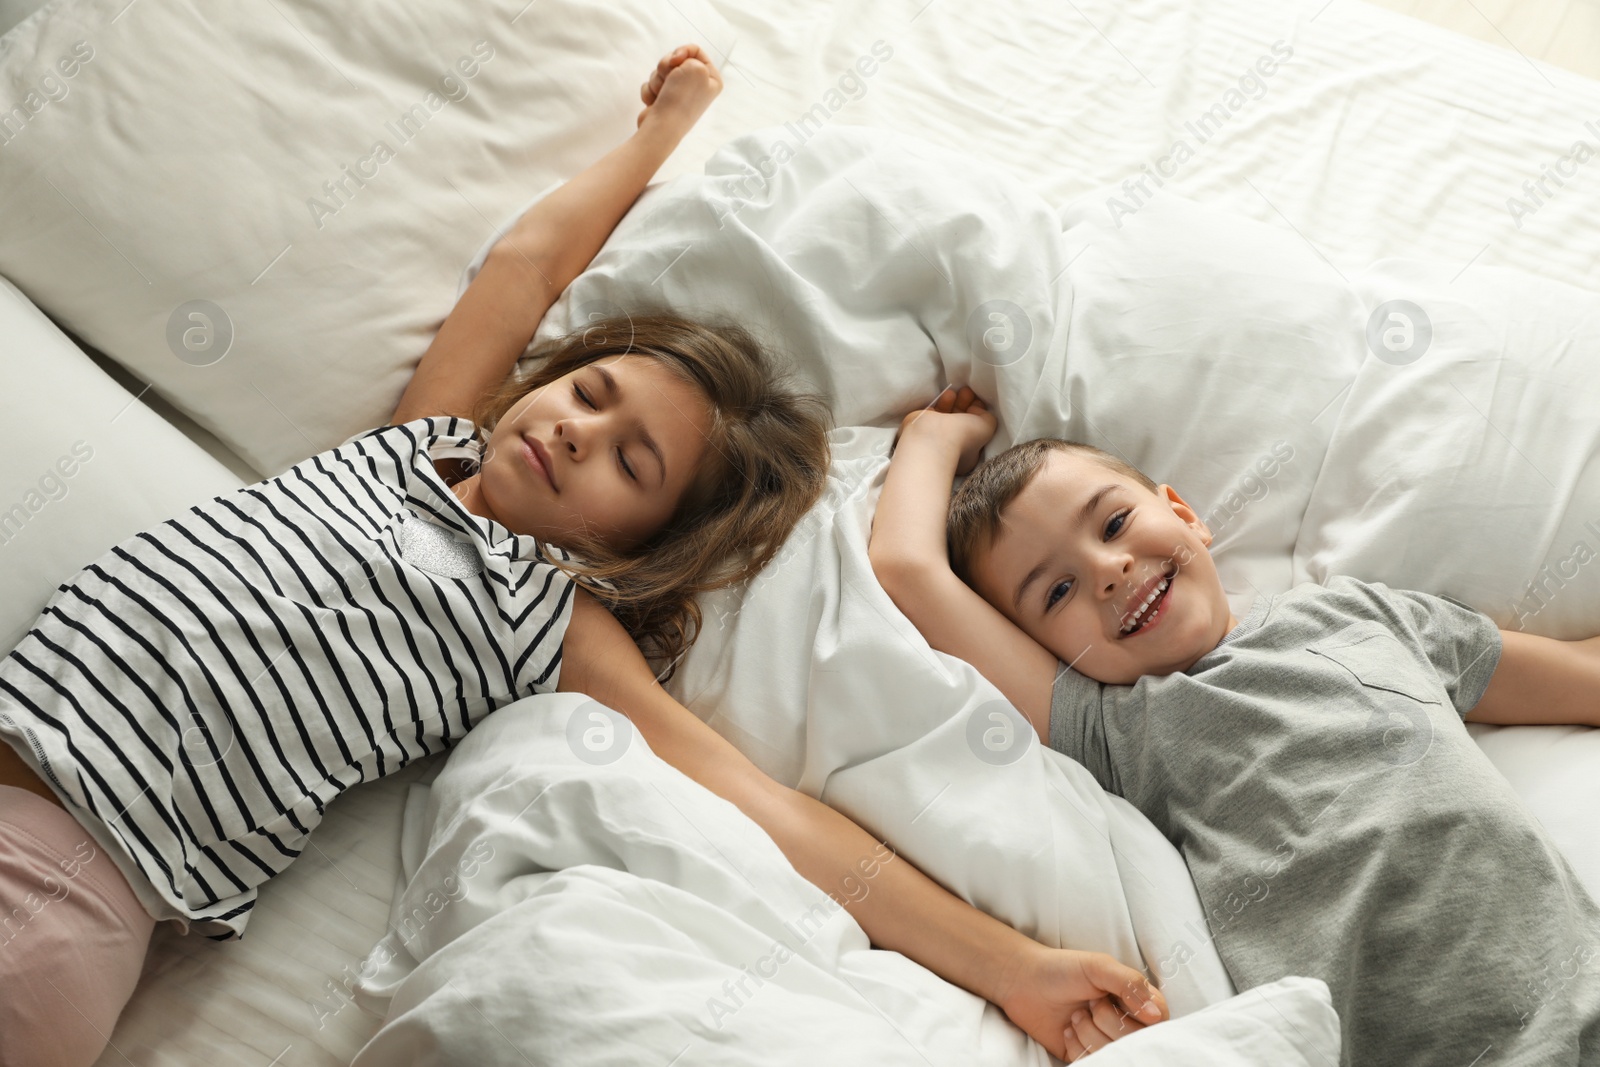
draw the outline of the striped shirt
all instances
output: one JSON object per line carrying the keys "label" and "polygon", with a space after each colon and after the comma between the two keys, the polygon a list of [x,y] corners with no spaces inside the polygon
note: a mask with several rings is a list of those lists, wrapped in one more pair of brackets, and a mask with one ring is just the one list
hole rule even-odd
{"label": "striped shirt", "polygon": [[150,914],[223,941],[241,935],[260,886],[299,855],[333,797],[449,746],[491,710],[524,696],[556,689],[575,584],[539,554],[540,542],[466,510],[434,468],[434,459],[478,457],[482,447],[470,422],[446,416],[373,429],[272,478],[214,499],[117,545],[57,590],[33,628],[0,664],[0,731],[114,858]]}

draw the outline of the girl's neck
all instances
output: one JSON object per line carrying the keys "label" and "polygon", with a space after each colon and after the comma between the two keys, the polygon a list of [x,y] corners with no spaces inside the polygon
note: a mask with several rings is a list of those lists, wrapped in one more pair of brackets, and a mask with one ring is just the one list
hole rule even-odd
{"label": "girl's neck", "polygon": [[[499,521],[490,509],[482,493],[480,476],[476,473],[465,477],[461,477],[460,461],[450,460],[435,461],[435,468],[465,509],[475,515],[497,521]],[[456,480],[452,481],[452,474],[456,476]]]}

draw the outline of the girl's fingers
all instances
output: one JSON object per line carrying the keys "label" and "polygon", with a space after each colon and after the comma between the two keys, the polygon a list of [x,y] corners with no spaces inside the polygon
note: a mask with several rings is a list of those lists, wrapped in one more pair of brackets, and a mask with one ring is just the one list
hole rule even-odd
{"label": "girl's fingers", "polygon": [[1071,1029],[1064,1030],[1064,1036],[1068,1062],[1073,1062],[1086,1054],[1086,1050]]}
{"label": "girl's fingers", "polygon": [[646,104],[652,103],[664,84],[666,77],[677,64],[683,49],[681,48],[661,58],[642,88],[642,95]]}
{"label": "girl's fingers", "polygon": [[667,79],[676,68],[691,59],[697,59],[711,67],[711,63],[698,45],[683,45],[662,57],[649,78],[641,87],[641,97],[647,105],[651,105],[661,92]]}
{"label": "girl's fingers", "polygon": [[693,58],[699,51],[697,46],[686,45],[680,46],[664,57],[658,62],[657,71],[658,76],[663,80],[678,66],[689,58]]}

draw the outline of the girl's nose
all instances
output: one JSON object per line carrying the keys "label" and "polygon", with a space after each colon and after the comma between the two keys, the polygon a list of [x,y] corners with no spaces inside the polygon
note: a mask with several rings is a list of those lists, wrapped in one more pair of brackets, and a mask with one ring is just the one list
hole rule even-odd
{"label": "girl's nose", "polygon": [[588,431],[586,427],[581,424],[581,420],[573,419],[562,419],[555,425],[556,447],[565,449],[572,460],[582,460],[587,450]]}

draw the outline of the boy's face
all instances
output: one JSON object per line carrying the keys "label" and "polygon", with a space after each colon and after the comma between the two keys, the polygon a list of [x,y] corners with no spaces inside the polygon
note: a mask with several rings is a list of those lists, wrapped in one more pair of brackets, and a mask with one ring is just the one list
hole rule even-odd
{"label": "boy's face", "polygon": [[[972,572],[979,593],[1042,646],[1083,675],[1108,684],[1131,684],[1141,676],[1182,672],[1217,645],[1236,624],[1207,547],[1213,539],[1208,528],[1170,486],[1161,485],[1158,494],[1084,456],[1053,451],[1023,491],[1003,511],[1000,528],[988,550],[979,554]],[[1167,586],[1128,630],[1135,613],[1166,578]]]}

